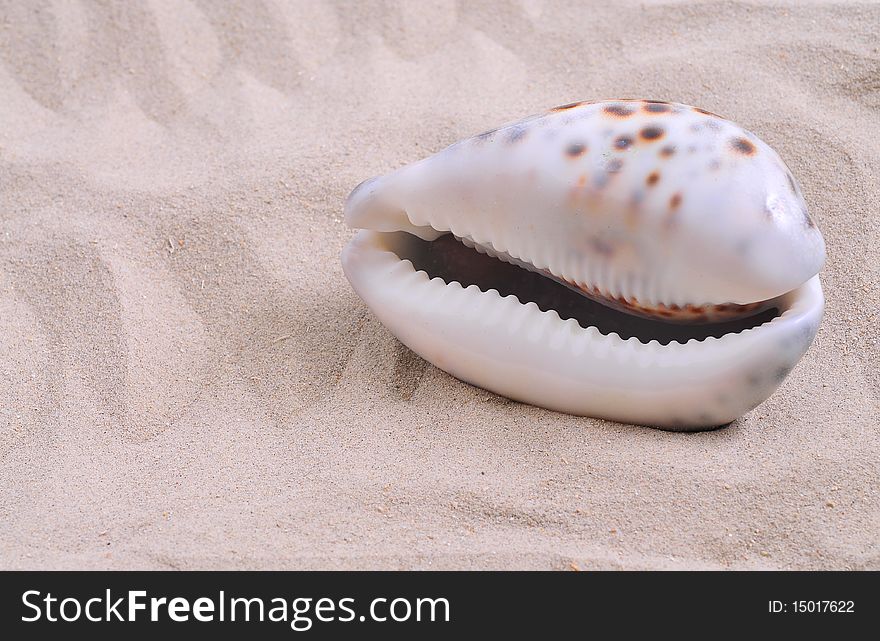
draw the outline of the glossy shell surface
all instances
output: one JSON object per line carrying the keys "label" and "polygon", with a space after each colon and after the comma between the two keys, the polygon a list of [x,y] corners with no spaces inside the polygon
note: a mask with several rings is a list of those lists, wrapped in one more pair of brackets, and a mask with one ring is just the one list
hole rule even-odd
{"label": "glossy shell surface", "polygon": [[[393,334],[426,359],[463,380],[519,400],[566,412],[679,429],[709,428],[735,419],[768,397],[809,346],[820,322],[824,302],[817,274],[826,256],[822,235],[810,217],[797,182],[777,154],[753,134],[713,114],[681,104],[652,101],[620,100],[563,106],[460,142],[434,155],[357,186],[346,203],[346,222],[362,230],[343,253],[343,267],[354,288]],[[721,336],[664,344],[600,332],[516,298],[440,280],[415,269],[402,248],[408,233],[430,241],[448,232],[485,253],[557,280],[606,305],[660,322],[705,323],[751,314],[768,306],[780,310],[776,318],[753,328]]]}

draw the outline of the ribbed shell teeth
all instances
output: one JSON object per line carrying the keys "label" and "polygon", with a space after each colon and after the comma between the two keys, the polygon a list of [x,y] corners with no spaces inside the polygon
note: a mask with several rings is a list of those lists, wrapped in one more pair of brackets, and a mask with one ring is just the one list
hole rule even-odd
{"label": "ribbed shell teeth", "polygon": [[[453,233],[456,239],[466,246],[480,253],[543,275],[579,291],[588,297],[631,314],[679,322],[711,322],[724,320],[759,312],[773,306],[772,302],[757,303],[746,305],[695,305],[684,302],[679,298],[676,302],[660,302],[657,297],[645,293],[656,291],[656,278],[645,282],[639,281],[632,273],[614,274],[606,262],[602,262],[594,269],[585,261],[580,261],[575,257],[563,262],[564,268],[557,262],[550,260],[547,267],[541,267],[539,261],[527,261],[499,248],[490,241],[479,242],[468,236]],[[592,274],[593,282],[567,276],[575,272]],[[537,247],[524,255],[538,255]],[[582,266],[578,270],[575,265]]]}
{"label": "ribbed shell teeth", "polygon": [[410,222],[417,227],[430,227],[440,233],[451,233],[466,246],[489,256],[531,271],[537,272],[580,290],[586,295],[628,312],[644,316],[691,322],[719,320],[756,312],[771,305],[767,303],[743,305],[696,304],[685,299],[682,292],[665,290],[661,285],[665,280],[662,273],[652,273],[644,280],[630,273],[618,273],[608,261],[583,259],[576,256],[557,256],[537,244],[537,239],[530,236],[516,237],[518,245],[514,247],[503,234],[491,240],[487,229],[449,230],[433,221],[420,219],[406,212]]}

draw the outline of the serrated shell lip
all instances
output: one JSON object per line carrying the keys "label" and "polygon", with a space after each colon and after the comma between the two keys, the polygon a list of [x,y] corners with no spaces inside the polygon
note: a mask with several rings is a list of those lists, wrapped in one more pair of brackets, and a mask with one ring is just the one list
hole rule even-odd
{"label": "serrated shell lip", "polygon": [[620,344],[627,344],[638,349],[673,350],[691,346],[735,341],[751,333],[765,331],[770,328],[778,328],[795,323],[802,317],[824,307],[824,302],[818,275],[803,285],[779,298],[781,307],[779,315],[759,325],[736,332],[731,332],[719,337],[692,338],[684,342],[673,340],[667,343],[662,343],[656,339],[645,342],[634,336],[623,338],[616,332],[603,333],[595,326],[582,327],[575,319],[562,319],[555,310],[542,310],[532,301],[524,303],[514,294],[503,295],[494,288],[484,290],[475,285],[463,286],[457,281],[448,282],[439,277],[432,277],[423,270],[417,270],[410,260],[401,258],[393,251],[381,247],[377,241],[385,232],[376,232],[369,230],[361,230],[343,251],[343,265],[346,265],[346,252],[357,246],[363,251],[375,252],[377,257],[384,256],[384,261],[400,272],[424,284],[439,284],[452,291],[456,290],[477,292],[481,295],[501,300],[512,299],[521,307],[534,309],[536,313],[552,319],[558,323],[572,324],[572,328],[594,337]]}
{"label": "serrated shell lip", "polygon": [[[441,226],[430,220],[421,223],[413,220],[409,212],[403,209],[399,213],[407,224],[399,226],[398,231],[413,233],[424,239],[433,239],[444,234],[452,234],[458,241],[464,241],[468,246],[501,259],[551,276],[560,282],[581,290],[587,296],[594,298],[585,292],[593,292],[596,299],[638,315],[636,308],[661,308],[669,310],[684,310],[688,308],[704,308],[708,310],[723,307],[751,308],[750,314],[775,305],[776,299],[770,299],[762,301],[705,301],[686,300],[670,301],[643,294],[637,298],[634,292],[626,291],[617,291],[609,283],[604,286],[595,279],[585,274],[570,274],[555,264],[545,261],[537,261],[532,257],[513,252],[507,247],[499,246],[498,242],[490,238],[478,238],[449,226]],[[391,228],[373,231],[390,232]],[[787,292],[775,298],[786,296],[791,292]],[[656,313],[653,317],[659,319],[660,315]],[[651,314],[644,315],[652,318]]]}
{"label": "serrated shell lip", "polygon": [[514,295],[503,296],[493,289],[484,291],[475,285],[465,287],[416,270],[410,260],[402,260],[383,239],[388,233],[361,230],[342,252],[342,269],[356,291],[379,319],[399,340],[427,360],[461,380],[517,400],[561,412],[678,430],[704,429],[729,423],[764,401],[774,391],[811,344],[820,323],[824,302],[818,276],[788,295],[782,314],[773,320],[737,333],[665,344],[655,340],[645,343],[634,337],[623,339],[616,333],[603,334],[595,327],[584,328],[574,319],[562,320],[554,310],[543,311],[533,302],[523,303]]}

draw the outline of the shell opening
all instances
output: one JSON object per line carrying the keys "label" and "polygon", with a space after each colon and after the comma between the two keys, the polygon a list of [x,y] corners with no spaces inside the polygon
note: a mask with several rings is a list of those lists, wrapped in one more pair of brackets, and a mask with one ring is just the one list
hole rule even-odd
{"label": "shell opening", "polygon": [[384,232],[387,247],[401,259],[410,261],[417,271],[424,271],[431,278],[438,277],[448,284],[454,281],[464,287],[475,285],[483,291],[495,290],[503,296],[515,295],[522,305],[532,301],[543,311],[555,310],[562,320],[575,319],[582,328],[594,327],[604,334],[616,333],[623,339],[635,337],[644,344],[654,340],[664,345],[673,342],[685,343],[692,339],[702,340],[711,336],[716,338],[756,327],[772,320],[780,315],[782,302],[761,308],[749,315],[703,323],[681,324],[631,313],[625,308],[616,308],[593,299],[580,289],[568,285],[520,260],[491,252],[448,233],[428,241],[405,231]]}

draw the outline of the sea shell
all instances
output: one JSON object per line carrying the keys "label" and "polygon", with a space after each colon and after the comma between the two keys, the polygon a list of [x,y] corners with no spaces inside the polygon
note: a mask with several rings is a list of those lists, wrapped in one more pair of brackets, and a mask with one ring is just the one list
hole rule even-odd
{"label": "sea shell", "polygon": [[564,412],[673,429],[700,429],[726,424],[763,402],[779,385],[813,341],[825,304],[818,275],[825,258],[824,239],[808,214],[798,183],[778,155],[755,135],[711,113],[681,104],[642,100],[569,104],[460,142],[432,156],[358,185],[346,201],[346,223],[361,230],[342,253],[343,269],[353,287],[387,328],[422,357],[462,380],[520,401]]}

